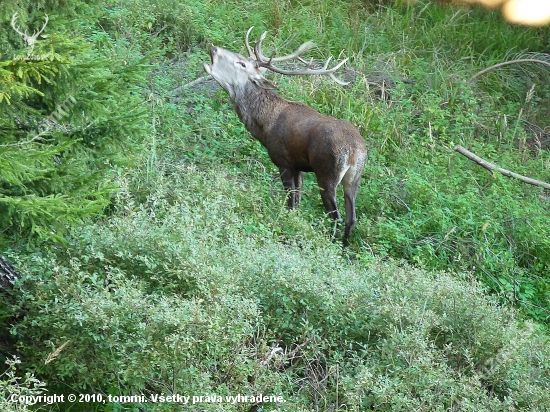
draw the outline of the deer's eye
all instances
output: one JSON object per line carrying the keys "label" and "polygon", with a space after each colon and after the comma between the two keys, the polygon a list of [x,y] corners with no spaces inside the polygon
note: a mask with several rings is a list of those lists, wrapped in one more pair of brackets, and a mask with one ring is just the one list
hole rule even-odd
{"label": "deer's eye", "polygon": [[236,62],[242,67],[245,68],[246,66],[246,64],[244,62],[240,61]]}

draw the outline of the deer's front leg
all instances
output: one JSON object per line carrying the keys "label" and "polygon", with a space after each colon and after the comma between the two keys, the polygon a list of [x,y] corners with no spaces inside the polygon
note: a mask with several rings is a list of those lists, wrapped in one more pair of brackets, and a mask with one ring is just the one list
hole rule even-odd
{"label": "deer's front leg", "polygon": [[285,189],[286,189],[288,198],[287,203],[289,209],[293,209],[300,203],[301,199],[301,193],[303,178],[303,172],[296,170],[280,167],[279,169],[282,182]]}

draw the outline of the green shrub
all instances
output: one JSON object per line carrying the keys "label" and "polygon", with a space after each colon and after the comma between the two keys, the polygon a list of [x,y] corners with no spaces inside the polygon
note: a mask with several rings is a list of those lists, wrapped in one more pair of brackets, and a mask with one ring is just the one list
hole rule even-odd
{"label": "green shrub", "polygon": [[[548,181],[548,150],[535,147],[548,113],[548,74],[538,66],[507,66],[472,81],[471,76],[494,63],[547,50],[549,31],[510,26],[494,13],[478,9],[455,9],[427,3],[405,7],[389,2],[181,2],[131,2],[46,2],[56,36],[42,37],[35,47],[52,58],[39,64],[3,55],[5,111],[0,127],[8,131],[0,145],[0,190],[16,206],[0,216],[8,256],[24,275],[0,313],[1,326],[12,334],[26,371],[35,372],[51,392],[114,395],[160,394],[207,395],[265,394],[282,396],[287,402],[258,405],[258,410],[487,410],[550,410],[550,372],[547,327],[549,300],[548,202],[542,189],[488,173],[452,150],[459,143],[490,161],[526,175]],[[310,38],[321,45],[310,57],[349,56],[355,83],[344,89],[323,78],[274,78],[282,95],[358,125],[369,146],[369,161],[357,201],[359,220],[346,257],[331,239],[330,227],[312,177],[306,178],[302,208],[287,212],[277,171],[261,146],[244,130],[225,93],[186,84],[203,74],[206,44],[214,43],[242,53],[244,32],[255,24],[254,37],[267,28],[266,52],[284,54]],[[78,109],[67,119],[70,131],[57,130],[30,150],[14,150],[27,136],[25,130],[78,90]],[[72,406],[72,410],[250,410],[250,404],[154,404],[138,402]],[[22,39],[8,27],[13,10],[4,10],[1,40],[16,50]],[[375,81],[380,75],[394,83],[380,100]],[[45,10],[17,3],[34,24]],[[76,224],[108,202],[110,207],[96,220]],[[41,243],[39,250],[30,247],[37,234],[44,239],[64,240],[64,244]],[[146,80],[143,76],[150,62],[157,67]],[[62,167],[54,161],[63,149]],[[20,390],[12,380],[7,391]]]}
{"label": "green shrub", "polygon": [[17,365],[21,363],[20,359],[14,356],[12,359],[7,359],[5,363],[9,366],[0,376],[0,412],[26,412],[30,410],[25,402],[21,402],[20,399],[30,398],[45,395],[45,384],[37,379],[31,373],[26,373],[24,379],[16,375],[17,371]]}
{"label": "green shrub", "polygon": [[[145,202],[136,205],[131,184],[119,202],[120,208],[110,220],[73,231],[69,247],[49,254],[32,254],[19,263],[26,275],[20,290],[20,304],[27,312],[26,319],[12,328],[20,350],[42,376],[55,375],[63,385],[115,395],[158,392],[230,395],[238,393],[267,393],[284,396],[289,406],[311,410],[311,403],[321,408],[345,404],[355,409],[399,410],[448,408],[466,399],[462,410],[505,408],[512,403],[518,410],[544,410],[550,403],[546,389],[550,378],[547,338],[536,332],[533,324],[519,322],[512,311],[498,306],[474,281],[438,272],[429,273],[397,262],[375,263],[348,262],[340,256],[338,245],[319,247],[316,241],[294,245],[279,245],[268,216],[264,232],[249,234],[243,224],[249,212],[239,205],[262,194],[233,183],[233,178],[220,170],[206,173],[188,167],[178,181],[159,175]],[[70,342],[52,363],[38,366],[47,355],[66,341]]]}

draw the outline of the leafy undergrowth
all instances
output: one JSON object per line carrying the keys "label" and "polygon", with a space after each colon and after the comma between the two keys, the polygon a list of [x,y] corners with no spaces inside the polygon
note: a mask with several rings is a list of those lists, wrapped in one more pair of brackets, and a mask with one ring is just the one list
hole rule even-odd
{"label": "leafy undergrowth", "polygon": [[[548,68],[533,64],[509,65],[473,79],[477,72],[501,61],[530,57],[548,61],[547,29],[532,29],[508,25],[495,13],[475,8],[449,8],[427,3],[416,7],[386,7],[362,8],[353,2],[346,7],[346,14],[335,4],[330,13],[322,13],[327,3],[287,5],[278,9],[285,24],[278,28],[262,24],[270,32],[263,45],[272,53],[284,55],[312,37],[321,46],[310,54],[320,60],[331,54],[350,57],[349,70],[341,75],[353,78],[353,85],[343,88],[324,78],[273,77],[282,96],[306,103],[321,112],[353,122],[367,141],[370,154],[357,200],[358,219],[349,254],[368,263],[373,256],[404,259],[420,268],[471,272],[507,305],[519,306],[528,317],[546,325],[550,317],[550,228],[548,196],[544,189],[486,171],[453,150],[457,143],[499,166],[542,181],[550,181],[549,135],[547,128],[550,96]],[[277,172],[261,145],[253,141],[238,119],[225,93],[184,87],[178,105],[168,103],[158,107],[159,133],[155,148],[173,159],[207,167],[220,163],[229,170],[272,187],[277,184]],[[174,78],[185,84],[203,74],[202,64],[208,57],[205,50],[190,49],[183,77],[181,67],[164,66],[166,75],[153,79],[154,89],[168,91],[175,88]],[[301,209],[308,225],[323,229],[326,223],[320,224],[323,209],[311,177]],[[232,34],[218,33],[213,25],[206,31],[208,41],[243,53],[242,38],[247,29],[239,23]],[[263,203],[274,193],[265,191]],[[258,24],[255,15],[246,24]],[[307,34],[304,27],[316,27]],[[251,37],[262,32],[257,27]],[[262,216],[255,223],[262,224]]]}
{"label": "leafy undergrowth", "polygon": [[[247,410],[251,403],[226,403],[225,396],[261,394],[284,397],[285,403],[263,403],[258,410],[345,410],[431,411],[460,406],[464,411],[503,410],[548,410],[550,375],[548,338],[531,323],[518,320],[513,310],[498,306],[472,277],[416,269],[403,262],[377,260],[368,265],[341,257],[339,245],[329,244],[326,237],[304,227],[303,241],[279,232],[279,227],[295,229],[301,219],[299,211],[287,212],[274,201],[263,206],[278,212],[279,220],[267,219],[263,227],[251,234],[249,206],[263,199],[261,186],[248,184],[220,169],[204,172],[192,166],[176,168],[166,165],[143,201],[137,202],[135,195],[143,192],[138,178],[125,179],[112,218],[72,231],[70,245],[45,252],[36,252],[16,261],[25,275],[17,294],[26,318],[12,328],[21,355],[36,368],[38,376],[50,376],[47,389],[53,393],[90,392],[115,395],[161,394],[222,397],[222,402],[187,405],[136,403],[110,405],[108,410],[133,407],[144,410]],[[47,365],[43,362],[64,343],[68,342]]]}
{"label": "leafy undergrowth", "polygon": [[[476,8],[450,8],[424,2],[406,8],[389,1],[217,2],[163,0],[95,1],[86,13],[78,12],[84,3],[51,2],[44,10],[28,6],[29,21],[40,22],[44,12],[51,16],[50,30],[86,47],[87,54],[74,49],[58,50],[68,62],[98,60],[96,65],[57,75],[39,90],[52,102],[62,101],[82,81],[102,87],[78,98],[79,104],[55,135],[76,145],[89,144],[85,151],[70,152],[76,163],[62,163],[73,180],[47,174],[39,182],[40,193],[78,193],[67,200],[93,200],[89,192],[78,191],[78,176],[92,174],[103,204],[110,202],[95,220],[76,225],[61,208],[27,207],[11,197],[29,220],[5,216],[0,241],[24,279],[1,303],[2,353],[19,354],[0,381],[2,393],[38,394],[43,388],[32,376],[18,380],[17,372],[33,371],[52,394],[97,393],[103,396],[173,394],[196,396],[281,395],[286,402],[244,403],[155,403],[143,401],[73,404],[70,410],[267,410],[316,411],[320,410],[439,411],[549,410],[550,360],[547,324],[550,307],[550,229],[548,195],[543,189],[487,172],[452,150],[457,143],[504,168],[550,182],[547,119],[550,112],[548,70],[536,65],[508,65],[473,79],[478,71],[505,60],[530,56],[548,60],[548,30],[510,26],[495,13]],[[288,212],[276,169],[259,143],[252,140],[236,116],[225,92],[214,92],[208,82],[188,84],[202,75],[209,43],[244,53],[243,34],[254,24],[253,39],[266,29],[265,53],[286,54],[308,39],[320,44],[309,56],[320,61],[330,56],[351,57],[343,76],[354,81],[345,89],[324,78],[272,78],[283,97],[304,102],[321,112],[354,122],[368,143],[369,157],[357,202],[359,220],[345,258],[337,242],[331,243],[330,226],[312,176],[306,178],[301,209]],[[8,160],[15,147],[24,169],[29,122],[50,114],[56,102],[32,112],[35,101],[21,94],[16,116],[3,116],[10,138],[1,141]],[[31,140],[49,169],[58,171],[60,145]],[[9,28],[13,9],[4,11],[5,43],[22,48],[23,40]],[[9,178],[9,167],[0,171],[9,196],[32,188]],[[66,131],[98,124],[93,140]],[[45,50],[60,35],[37,39],[36,50]],[[119,140],[124,144],[101,147],[95,137]],[[29,227],[55,242],[39,243]],[[29,67],[42,62],[12,59],[16,64]],[[44,406],[63,411],[69,405]]]}

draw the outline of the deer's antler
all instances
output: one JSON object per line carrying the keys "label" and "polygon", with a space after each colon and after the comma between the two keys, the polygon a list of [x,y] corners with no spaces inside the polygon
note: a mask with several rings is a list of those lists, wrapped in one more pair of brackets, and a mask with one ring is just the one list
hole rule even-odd
{"label": "deer's antler", "polygon": [[35,39],[43,32],[49,20],[49,18],[47,14],[45,14],[45,20],[44,24],[41,29],[37,32],[34,33],[32,37]]}
{"label": "deer's antler", "polygon": [[11,23],[11,27],[19,34],[24,37],[25,40],[29,37],[27,33],[26,32],[22,32],[16,27],[15,23],[18,17],[18,12],[15,12],[12,17]]}
{"label": "deer's antler", "polygon": [[251,31],[253,30],[254,26],[251,26],[248,30],[245,37],[245,44],[247,49],[249,53],[250,58],[256,59],[253,48],[250,46],[249,41],[249,36]]}
{"label": "deer's antler", "polygon": [[[268,32],[263,33],[259,41],[255,44],[253,50],[249,43],[249,35],[253,27],[248,30],[245,39],[245,43],[251,58],[257,61],[259,66],[280,74],[287,75],[327,75],[333,80],[339,84],[344,86],[349,84],[349,82],[345,82],[337,78],[334,73],[348,61],[348,57],[328,70],[328,66],[333,57],[328,58],[321,69],[313,69],[310,67],[313,61],[307,62],[300,56],[305,52],[316,46],[313,42],[309,41],[299,46],[297,50],[290,54],[285,56],[268,58],[262,54],[262,43]],[[306,64],[305,68],[297,70],[287,70],[274,66],[273,63],[287,61],[293,59],[297,59]]]}
{"label": "deer's antler", "polygon": [[15,12],[12,17],[11,24],[12,28],[19,34],[20,34],[31,48],[34,47],[34,43],[35,43],[38,37],[44,30],[49,20],[49,18],[47,14],[45,14],[45,20],[44,24],[41,29],[36,32],[34,32],[32,36],[29,36],[26,31],[22,32],[17,28],[15,23],[18,17],[18,12]]}

